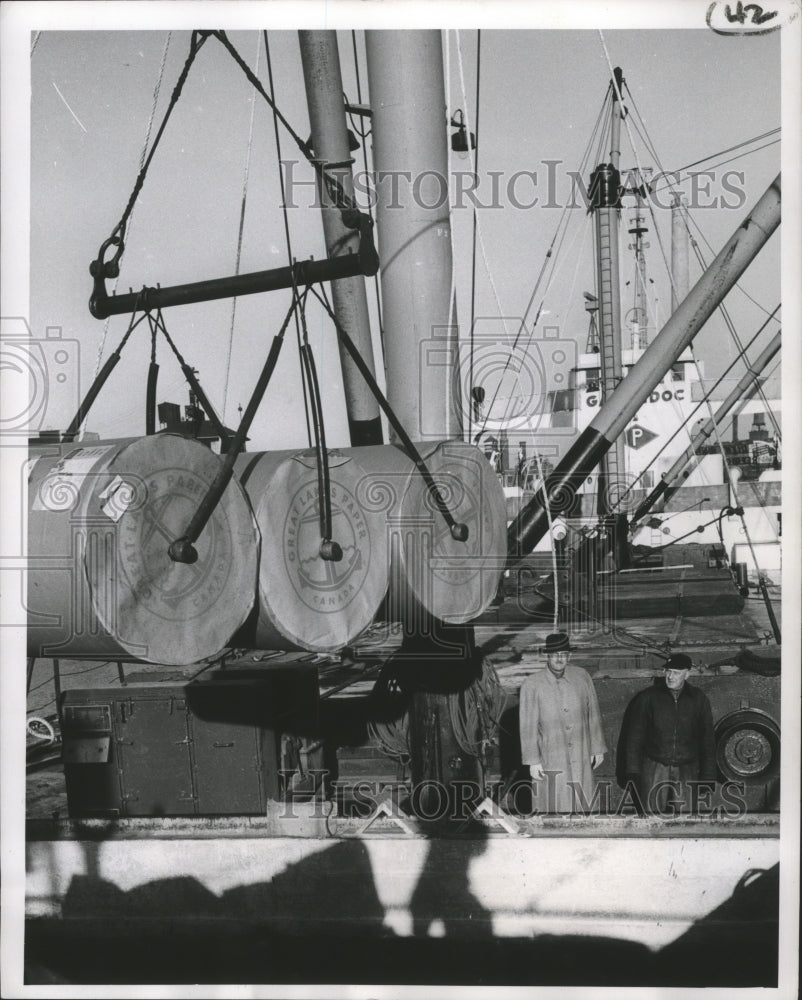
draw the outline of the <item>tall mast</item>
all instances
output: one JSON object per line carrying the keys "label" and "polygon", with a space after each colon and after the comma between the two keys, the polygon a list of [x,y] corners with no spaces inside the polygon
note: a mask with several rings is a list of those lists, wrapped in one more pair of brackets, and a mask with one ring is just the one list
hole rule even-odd
{"label": "tall mast", "polygon": [[[346,122],[338,47],[335,31],[298,31],[310,120],[312,150],[326,172],[335,178],[348,198],[354,199],[351,152]],[[340,356],[351,444],[356,446],[382,443],[382,432],[378,404],[345,348],[340,344]],[[374,360],[364,277],[360,275],[332,281],[333,308],[338,322],[349,334],[371,373],[375,374]],[[331,258],[356,252],[359,242],[358,233],[343,224],[340,210],[332,205],[331,198],[318,177],[318,187],[327,253]]]}
{"label": "tall mast", "polygon": [[[620,305],[619,245],[620,175],[619,171],[621,106],[618,97],[624,80],[619,67],[614,71],[609,163],[598,165],[591,178],[591,205],[594,213],[597,254],[597,286],[599,302],[599,335],[602,400],[608,400],[623,378]],[[604,458],[603,473],[599,486],[597,511],[605,515],[609,509],[608,499],[610,491],[619,488],[625,474],[625,443],[622,439],[615,442]]]}
{"label": "tall mast", "polygon": [[380,246],[385,361],[389,402],[414,441],[462,437],[460,400],[455,399],[454,369],[459,336],[451,309],[452,258],[448,192],[447,120],[440,30],[392,31],[366,31],[366,45],[373,130],[374,167],[377,177],[377,236]]}

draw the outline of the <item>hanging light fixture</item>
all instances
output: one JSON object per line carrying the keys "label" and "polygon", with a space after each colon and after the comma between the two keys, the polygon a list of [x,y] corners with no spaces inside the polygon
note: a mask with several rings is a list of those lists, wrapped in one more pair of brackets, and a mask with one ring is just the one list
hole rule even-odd
{"label": "hanging light fixture", "polygon": [[[474,133],[468,133],[465,124],[464,114],[461,109],[457,109],[451,119],[449,124],[457,130],[451,136],[451,147],[453,151],[459,154],[467,155],[469,151],[476,148],[476,138]],[[470,146],[468,137],[470,134]]]}

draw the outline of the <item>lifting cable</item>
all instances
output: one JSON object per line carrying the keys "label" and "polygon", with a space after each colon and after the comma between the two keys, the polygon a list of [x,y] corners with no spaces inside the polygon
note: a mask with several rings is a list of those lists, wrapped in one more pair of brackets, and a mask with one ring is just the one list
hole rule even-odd
{"label": "lifting cable", "polygon": [[151,354],[146,387],[146,428],[145,433],[149,436],[156,433],[156,405],[159,367],[156,358],[156,338],[157,328],[148,313],[151,333]]}
{"label": "lifting cable", "polygon": [[202,408],[206,413],[221,441],[221,451],[227,451],[232,434],[224,425],[211,404],[197,377],[193,368],[188,365],[170,336],[163,319],[161,310],[158,310],[154,320],[149,313],[147,314],[152,327],[161,331],[174,354],[180,366],[188,385],[197,398]]}
{"label": "lifting cable", "polygon": [[[156,84],[154,89],[150,114],[148,121],[144,140],[140,156],[139,166],[140,172],[144,165],[159,99],[167,57],[173,32],[168,32],[163,49]],[[100,369],[101,361],[110,324],[110,317],[106,317],[101,338],[96,357],[93,378],[96,378]],[[116,292],[119,279],[119,272],[115,277],[112,295]],[[129,216],[129,224],[133,219],[133,209]]]}
{"label": "lifting cable", "polygon": [[303,334],[303,341],[300,351],[309,390],[314,434],[318,485],[318,510],[321,541],[319,552],[320,557],[326,561],[339,562],[343,556],[342,548],[332,537],[331,489],[321,395],[313,356],[309,342],[305,310],[306,299],[308,292],[308,288],[299,300],[295,289],[295,296],[298,303]]}
{"label": "lifting cable", "polygon": [[[473,411],[473,388],[475,337],[476,267],[477,225],[477,206],[473,205],[471,290],[470,339],[469,397],[468,420],[468,428],[470,433]],[[479,137],[480,89],[481,54],[481,29],[477,29],[477,36],[475,109],[475,126],[477,138]],[[477,143],[477,150],[472,167],[475,177],[478,176],[478,165],[479,147]],[[470,132],[467,130],[469,150],[470,148]]]}
{"label": "lifting cable", "polygon": [[[251,101],[248,141],[242,189],[234,275],[239,275],[240,271],[245,217],[247,201],[252,150],[256,101],[255,93]],[[238,297],[234,296],[232,300],[229,336],[226,358],[222,410],[223,419],[225,422],[230,374],[230,368],[233,349],[233,343]],[[255,64],[255,73],[259,74],[259,69],[261,49],[261,36],[257,35],[257,48]]]}
{"label": "lifting cable", "polygon": [[184,533],[170,544],[168,551],[172,561],[192,564],[197,561],[198,555],[194,545],[221,498],[232,476],[235,459],[244,446],[252,422],[273,374],[283,342],[284,335],[298,303],[295,293],[293,299],[279,332],[274,338],[264,365],[242,417],[238,429],[230,440],[225,459],[190,521]]}
{"label": "lifting cable", "polygon": [[[551,272],[523,352],[528,353],[543,307],[547,293],[556,274],[556,261],[560,254],[569,228],[567,224],[563,225],[567,217],[568,209],[567,203],[562,212],[525,310],[517,333],[492,399],[486,410],[483,423],[474,439],[478,441],[484,432],[512,355],[516,349],[521,336],[526,330],[526,321],[547,268],[551,265]],[[585,168],[595,141],[598,137],[597,159],[604,140],[604,129],[600,127],[606,116],[605,111],[611,103],[612,85],[608,83],[608,89],[581,160],[579,170],[580,175]],[[546,487],[540,452],[536,448],[535,459],[545,499]],[[466,98],[461,56],[461,50],[457,48],[464,103]],[[557,587],[558,576],[556,562],[556,551],[552,543],[553,578]],[[547,501],[545,507],[550,537],[552,533],[552,521],[550,505]],[[490,274],[483,241],[479,233],[486,268]],[[491,284],[501,313],[500,304],[491,276]],[[554,622],[556,627],[558,607],[555,602]],[[473,358],[471,358],[471,380],[473,375]],[[474,221],[478,220],[474,206]],[[473,329],[471,347],[473,351]]]}
{"label": "lifting cable", "polygon": [[[281,197],[282,213],[288,261],[294,264],[283,173],[281,167],[281,143],[278,127],[279,113],[274,100],[275,93],[272,70],[272,62],[267,31],[263,30],[263,36],[266,54],[266,62],[271,98],[262,91],[272,110],[273,122]],[[298,312],[295,310],[295,318],[296,341],[299,353],[300,371],[308,446],[311,447],[312,437],[309,418],[308,390],[304,363],[300,360],[301,342],[301,333]],[[297,290],[295,286],[295,276],[293,272],[293,294],[297,303]]]}
{"label": "lifting cable", "polygon": [[133,331],[145,318],[145,314],[135,319],[139,301],[142,293],[138,298],[127,329],[115,351],[111,354],[99,372],[95,377],[92,384],[81,402],[71,422],[62,436],[62,441],[66,443],[74,441],[95,400],[119,361],[123,349]]}
{"label": "lifting cable", "polygon": [[[208,37],[208,33],[193,31],[191,36],[189,53],[171,96],[169,104],[150,151],[141,166],[128,202],[118,223],[102,246],[97,259],[90,267],[90,272],[94,277],[98,276],[96,272],[102,268],[104,277],[119,277],[119,262],[125,246],[126,227],[143,184],[151,162],[164,132],[168,121],[178,101],[190,70],[198,53]],[[112,245],[117,247],[115,254],[107,261],[102,261],[105,250]]]}
{"label": "lifting cable", "polygon": [[[352,126],[360,137],[363,157],[363,162],[366,179],[369,175],[367,153],[367,140],[373,130],[363,125],[361,120],[357,121],[360,117],[349,113],[349,119]],[[384,330],[379,280],[377,271],[373,276],[375,298],[380,337],[380,342],[384,347]],[[356,38],[356,30],[351,30],[358,104],[362,104],[361,80]],[[373,212],[370,198],[368,198],[367,210],[370,221],[374,224]]]}
{"label": "lifting cable", "polygon": [[[458,350],[459,346],[459,332],[456,322],[456,309],[457,305],[456,294],[456,259],[455,234],[449,205],[447,216],[450,256],[450,276],[448,296],[448,312],[446,327],[456,335]],[[444,76],[446,88],[446,122],[451,122],[451,88],[450,45],[448,31],[446,33]],[[446,164],[447,192],[453,171],[452,165],[453,153],[450,142],[446,145],[447,160]],[[462,120],[466,127],[468,139],[467,143],[470,162],[473,165],[473,152],[470,148],[470,119],[463,111]],[[472,388],[468,398],[468,424],[470,428],[470,414],[473,403]],[[456,32],[458,46],[459,48],[459,32]],[[466,101],[463,81],[463,100]]]}
{"label": "lifting cable", "polygon": [[348,352],[393,429],[402,443],[423,479],[430,497],[449,528],[452,538],[458,541],[466,541],[470,532],[466,524],[456,521],[432,476],[425,461],[404,428],[346,330],[342,327],[328,301],[325,290],[321,285],[322,295],[311,285],[311,292],[319,301],[333,322],[339,339]]}
{"label": "lifting cable", "polygon": [[[275,100],[268,95],[261,83],[244,61],[230,41],[224,30],[211,32],[223,45],[245,74],[248,80],[267,102],[273,111],[275,118],[280,121],[292,138],[305,158],[317,174],[320,182],[325,188],[335,207],[345,212],[358,211],[354,202],[346,193],[337,179],[327,173],[322,163],[314,157],[305,143],[277,107]],[[354,224],[348,228],[357,228]],[[348,225],[344,218],[344,224]]]}

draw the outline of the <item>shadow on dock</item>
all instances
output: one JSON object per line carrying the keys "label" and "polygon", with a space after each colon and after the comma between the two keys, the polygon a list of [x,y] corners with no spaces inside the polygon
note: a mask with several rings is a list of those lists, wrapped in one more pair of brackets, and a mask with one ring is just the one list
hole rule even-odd
{"label": "shadow on dock", "polygon": [[191,876],[157,879],[125,891],[99,876],[91,858],[84,874],[73,876],[62,901],[62,917],[30,917],[26,923],[25,984],[399,984],[441,984],[495,986],[777,986],[779,867],[745,873],[730,898],[658,952],[631,940],[580,934],[495,937],[491,916],[471,891],[468,875],[469,859],[484,850],[483,838],[467,838],[459,847],[465,859],[463,879],[453,867],[454,839],[430,839],[425,863],[408,903],[409,933],[397,935],[389,926],[375,886],[369,852],[363,840],[343,840],[289,866],[269,880],[215,894]]}

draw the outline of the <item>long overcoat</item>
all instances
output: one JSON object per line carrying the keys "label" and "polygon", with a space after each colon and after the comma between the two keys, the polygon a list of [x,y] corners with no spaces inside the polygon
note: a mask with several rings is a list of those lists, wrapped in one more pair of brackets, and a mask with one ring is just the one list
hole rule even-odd
{"label": "long overcoat", "polygon": [[597,697],[592,680],[584,669],[568,664],[562,677],[558,678],[548,669],[541,670],[529,677],[522,686],[520,694],[520,724],[522,763],[530,765],[541,764],[546,772],[557,772],[537,784],[537,809],[543,812],[567,812],[582,811],[583,803],[590,804],[593,798],[594,782],[590,756],[606,752]]}

